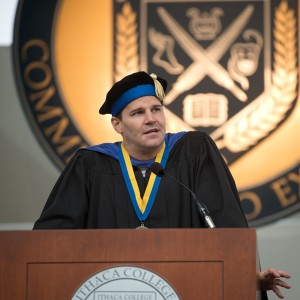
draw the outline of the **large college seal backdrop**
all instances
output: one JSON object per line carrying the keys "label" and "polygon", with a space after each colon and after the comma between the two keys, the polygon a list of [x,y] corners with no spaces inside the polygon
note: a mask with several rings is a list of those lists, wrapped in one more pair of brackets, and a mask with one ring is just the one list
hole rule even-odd
{"label": "large college seal backdrop", "polygon": [[86,146],[121,139],[111,128],[109,116],[99,116],[98,111],[108,90],[115,81],[132,72],[143,70],[156,73],[168,80],[169,88],[165,101],[168,131],[203,130],[212,136],[229,166],[236,181],[245,213],[251,226],[256,226],[270,222],[299,210],[300,206],[299,191],[300,180],[299,169],[300,146],[299,59],[299,27],[298,23],[299,1],[278,0],[274,1],[154,1],[148,0],[134,1],[90,0],[54,1],[23,0],[19,2],[15,24],[13,54],[17,82],[22,104],[34,131],[49,155],[61,170],[76,150]]}

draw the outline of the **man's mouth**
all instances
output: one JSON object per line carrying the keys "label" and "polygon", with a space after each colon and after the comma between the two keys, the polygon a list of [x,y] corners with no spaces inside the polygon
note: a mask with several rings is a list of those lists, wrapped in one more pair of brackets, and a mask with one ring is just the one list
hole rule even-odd
{"label": "man's mouth", "polygon": [[159,129],[153,128],[154,129],[150,129],[145,132],[144,133],[144,134],[148,134],[155,133],[159,132]]}

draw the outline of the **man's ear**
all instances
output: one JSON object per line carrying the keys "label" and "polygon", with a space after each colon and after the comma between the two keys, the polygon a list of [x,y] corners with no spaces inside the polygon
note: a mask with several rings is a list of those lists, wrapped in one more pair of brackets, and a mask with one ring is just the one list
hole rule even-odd
{"label": "man's ear", "polygon": [[116,117],[112,117],[111,119],[111,123],[114,129],[117,133],[122,134],[123,130],[122,132],[121,120],[120,119]]}

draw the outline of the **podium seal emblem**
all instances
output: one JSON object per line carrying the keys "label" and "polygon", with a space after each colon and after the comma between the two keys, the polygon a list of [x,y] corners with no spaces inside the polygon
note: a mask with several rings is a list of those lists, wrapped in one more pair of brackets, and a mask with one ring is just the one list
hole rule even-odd
{"label": "podium seal emblem", "polygon": [[72,300],[92,300],[96,299],[99,300],[104,299],[127,300],[165,300],[169,299],[178,300],[180,299],[176,292],[167,281],[158,275],[146,269],[132,266],[119,266],[104,270],[87,279],[77,290],[71,299]]}

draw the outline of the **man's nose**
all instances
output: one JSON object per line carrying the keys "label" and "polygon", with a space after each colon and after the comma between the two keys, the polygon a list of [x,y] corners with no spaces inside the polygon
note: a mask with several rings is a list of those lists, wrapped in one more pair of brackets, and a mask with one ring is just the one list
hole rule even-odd
{"label": "man's nose", "polygon": [[148,109],[145,113],[145,116],[146,122],[155,122],[155,119],[154,115],[150,109],[148,112]]}

